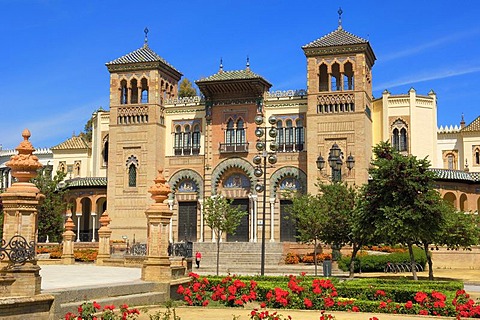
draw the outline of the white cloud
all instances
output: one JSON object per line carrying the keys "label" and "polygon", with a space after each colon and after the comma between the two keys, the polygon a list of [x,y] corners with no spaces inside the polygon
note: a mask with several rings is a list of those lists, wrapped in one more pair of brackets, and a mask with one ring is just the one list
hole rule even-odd
{"label": "white cloud", "polygon": [[397,59],[414,55],[428,49],[436,47],[452,42],[457,42],[463,40],[461,39],[470,38],[476,34],[480,34],[480,29],[474,29],[454,34],[448,35],[442,38],[437,38],[432,41],[423,43],[415,47],[408,48],[400,51],[391,52],[381,56],[378,62],[382,63]]}
{"label": "white cloud", "polygon": [[430,72],[424,72],[424,73],[401,78],[378,84],[374,86],[373,91],[388,89],[404,85],[417,83],[427,81],[443,79],[473,73],[480,72],[480,66],[476,66],[474,67],[461,68],[455,69],[451,69],[440,71],[436,73]]}

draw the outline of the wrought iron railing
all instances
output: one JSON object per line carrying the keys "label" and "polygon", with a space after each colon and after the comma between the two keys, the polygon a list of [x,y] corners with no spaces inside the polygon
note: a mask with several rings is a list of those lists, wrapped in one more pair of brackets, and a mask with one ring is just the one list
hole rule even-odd
{"label": "wrought iron railing", "polygon": [[193,242],[189,241],[186,242],[172,243],[169,245],[168,252],[169,256],[174,256],[178,257],[191,258],[193,255]]}
{"label": "wrought iron railing", "polygon": [[8,243],[4,240],[2,240],[0,250],[0,260],[5,260],[3,259],[8,258],[9,264],[14,265],[22,265],[28,262],[35,261],[35,242],[33,241],[28,242],[24,237],[19,235],[14,235],[8,242]]}
{"label": "wrought iron railing", "polygon": [[220,145],[219,149],[220,153],[239,153],[248,152],[248,142],[244,142],[246,143],[220,143]]}

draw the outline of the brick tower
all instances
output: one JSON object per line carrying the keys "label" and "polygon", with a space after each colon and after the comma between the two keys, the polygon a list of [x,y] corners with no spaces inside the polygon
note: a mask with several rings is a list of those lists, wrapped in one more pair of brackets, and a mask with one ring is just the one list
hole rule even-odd
{"label": "brick tower", "polygon": [[[372,140],[372,125],[371,112],[372,96],[371,69],[376,59],[369,42],[344,30],[341,21],[341,10],[339,10],[339,21],[338,28],[332,32],[302,47],[307,59],[307,90],[308,94],[307,129],[307,168],[308,176],[313,178],[308,180],[308,192],[315,192],[316,175],[325,181],[332,178],[332,170],[328,163],[329,152],[333,145],[337,144],[342,153],[341,175],[342,180],[360,185],[366,182],[368,178],[368,168],[371,156]],[[350,172],[347,168],[346,161],[350,154],[356,159],[354,167]],[[325,167],[321,172],[317,168],[316,160],[321,155],[325,160]]]}

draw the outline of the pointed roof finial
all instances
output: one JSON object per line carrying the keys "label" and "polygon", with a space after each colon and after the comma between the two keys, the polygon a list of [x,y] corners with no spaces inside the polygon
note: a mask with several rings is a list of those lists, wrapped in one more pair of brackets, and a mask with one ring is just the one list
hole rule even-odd
{"label": "pointed roof finial", "polygon": [[144,41],[144,45],[147,46],[148,44],[148,35],[149,29],[146,27],[144,30],[145,36]]}
{"label": "pointed roof finial", "polygon": [[461,116],[460,127],[463,128],[465,127],[465,124],[464,115],[462,112]]}
{"label": "pointed roof finial", "polygon": [[250,66],[249,57],[247,54],[246,65],[246,70],[249,71],[250,70]]}
{"label": "pointed roof finial", "polygon": [[220,65],[219,72],[223,72],[223,60],[221,57],[220,61]]}
{"label": "pointed roof finial", "polygon": [[343,12],[341,8],[342,7],[339,7],[338,14],[339,14],[338,27],[339,30],[342,29],[342,20],[341,15],[342,17]]}

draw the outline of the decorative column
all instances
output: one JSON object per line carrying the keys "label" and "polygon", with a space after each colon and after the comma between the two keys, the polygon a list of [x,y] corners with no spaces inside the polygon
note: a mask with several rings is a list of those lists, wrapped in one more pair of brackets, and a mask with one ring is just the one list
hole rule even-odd
{"label": "decorative column", "polygon": [[80,219],[82,215],[83,214],[78,212],[76,213],[77,221],[77,238],[76,242],[80,242]]}
{"label": "decorative column", "polygon": [[96,224],[96,218],[97,214],[95,212],[91,212],[92,222],[92,241],[90,242],[96,242],[95,236]]}
{"label": "decorative column", "polygon": [[147,190],[151,194],[151,198],[156,201],[145,212],[147,219],[147,257],[143,264],[141,279],[145,281],[154,281],[159,282],[171,280],[171,273],[170,262],[168,254],[168,233],[170,221],[173,214],[169,209],[165,201],[171,191],[170,187],[166,184],[166,180],[163,174],[163,170],[159,170],[158,177],[154,180],[155,184]]}
{"label": "decorative column", "polygon": [[275,202],[275,198],[270,198],[270,214],[271,212],[270,221],[271,219],[270,226],[270,234],[271,232],[270,242],[274,242],[274,212]]}
{"label": "decorative column", "polygon": [[66,231],[62,234],[63,236],[63,250],[61,258],[63,264],[70,265],[75,263],[74,254],[74,248],[75,234],[73,231],[75,227],[75,226],[71,217],[68,217],[66,222],[64,226],[65,230]]}
{"label": "decorative column", "polygon": [[204,216],[203,203],[203,199],[198,199],[198,203],[200,204],[200,237],[199,242],[204,242]]}
{"label": "decorative column", "polygon": [[258,231],[258,195],[254,194],[253,196],[252,194],[253,204],[253,212],[254,228],[253,233],[254,239],[252,240],[256,243],[258,240],[258,235],[257,237]]}
{"label": "decorative column", "polygon": [[107,211],[105,211],[100,218],[99,222],[101,226],[98,231],[99,241],[99,247],[96,262],[97,265],[103,265],[105,260],[111,258],[110,251],[110,239],[112,231],[109,227],[109,224],[111,220],[108,215]]}
{"label": "decorative column", "polygon": [[40,293],[41,285],[40,268],[37,264],[36,257],[37,224],[38,205],[44,198],[40,191],[30,180],[37,175],[37,170],[43,166],[33,154],[34,148],[28,139],[31,135],[27,128],[21,133],[24,139],[16,149],[18,154],[11,157],[6,166],[10,167],[12,176],[18,180],[0,196],[4,207],[3,238],[7,244],[4,248],[9,250],[10,256],[2,256],[0,272],[15,279],[10,288],[12,296],[31,296]]}

